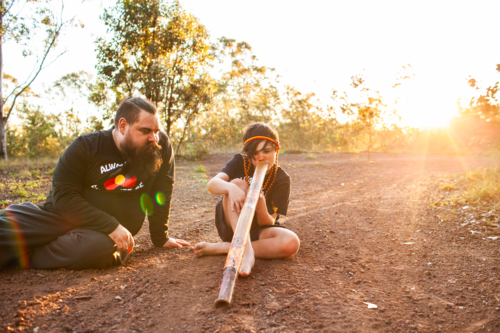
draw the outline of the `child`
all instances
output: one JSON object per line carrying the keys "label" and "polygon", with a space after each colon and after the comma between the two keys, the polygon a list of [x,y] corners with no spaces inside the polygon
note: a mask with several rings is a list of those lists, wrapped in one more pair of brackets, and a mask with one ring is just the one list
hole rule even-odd
{"label": "child", "polygon": [[224,194],[224,198],[216,205],[215,224],[223,243],[212,243],[202,242],[195,245],[194,251],[197,256],[227,254],[230,246],[240,213],[243,207],[247,193],[257,162],[263,160],[268,162],[267,170],[259,200],[256,206],[255,213],[250,232],[250,239],[247,243],[239,274],[246,277],[250,274],[256,258],[269,259],[284,258],[292,255],[298,251],[300,244],[299,239],[295,233],[282,227],[278,220],[280,214],[286,215],[289,200],[290,188],[290,178],[282,168],[278,166],[278,152],[280,148],[278,134],[272,126],[264,123],[255,123],[248,126],[243,137],[243,154],[237,153],[217,175],[208,182],[208,190],[214,194]]}

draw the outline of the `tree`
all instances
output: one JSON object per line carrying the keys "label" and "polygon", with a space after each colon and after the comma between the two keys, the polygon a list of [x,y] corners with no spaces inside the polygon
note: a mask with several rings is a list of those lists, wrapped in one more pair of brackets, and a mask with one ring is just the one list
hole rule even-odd
{"label": "tree", "polygon": [[[7,161],[7,146],[6,127],[9,119],[12,114],[18,98],[26,92],[42,70],[47,66],[48,55],[54,48],[64,26],[73,21],[71,20],[65,22],[62,18],[63,4],[61,4],[61,11],[58,15],[51,7],[49,1],[35,0],[0,0],[0,94],[0,158]],[[31,74],[24,82],[17,85],[9,92],[4,96],[2,80],[3,75],[2,58],[4,44],[9,40],[24,46],[23,57],[30,57],[34,52],[27,44],[34,31],[45,28],[43,43],[43,50],[39,56]]]}
{"label": "tree", "polygon": [[166,131],[169,136],[175,123],[183,117],[185,126],[189,126],[192,120],[209,102],[211,93],[215,90],[215,86],[207,73],[214,55],[210,51],[209,36],[204,26],[200,24],[196,18],[183,10],[177,0],[169,5],[160,0],[119,0],[113,8],[105,11],[101,17],[108,27],[108,31],[112,36],[110,41],[100,38],[96,41],[98,50],[98,68],[99,76],[108,83],[115,94],[117,102],[125,98],[140,93],[154,103],[158,108],[166,127]]}
{"label": "tree", "polygon": [[33,106],[23,102],[18,106],[19,117],[22,121],[20,126],[14,126],[13,130],[10,127],[7,134],[10,139],[7,146],[10,155],[20,157],[55,156],[61,152],[61,138],[56,128],[60,123],[60,119],[55,115],[47,114],[42,111],[39,106]]}
{"label": "tree", "polygon": [[277,78],[270,78],[269,74],[273,73],[275,69],[258,65],[258,59],[252,52],[251,46],[246,42],[237,42],[233,39],[222,37],[219,41],[218,45],[219,53],[218,55],[219,61],[228,62],[232,65],[229,70],[223,74],[221,80],[225,86],[224,93],[224,97],[229,99],[231,107],[238,111],[240,123],[246,124],[258,121],[269,122],[276,118],[277,112],[281,105],[281,102],[278,90],[276,86]]}
{"label": "tree", "polygon": [[[499,96],[496,95],[499,91],[499,82],[496,82],[495,85],[486,88],[486,92],[482,94],[477,98],[473,97],[470,102],[468,106],[460,109],[460,115],[467,117],[472,117],[480,119],[485,122],[500,123],[500,105]],[[480,89],[475,79],[472,78],[468,80],[469,85],[477,90]],[[497,72],[500,72],[500,63],[497,67]]]}
{"label": "tree", "polygon": [[332,99],[337,102],[342,113],[350,117],[355,130],[366,134],[368,138],[367,145],[368,160],[370,160],[370,150],[373,146],[374,136],[376,133],[376,128],[382,123],[386,105],[383,104],[381,95],[378,91],[374,91],[366,87],[366,78],[362,75],[356,75],[351,78],[351,86],[356,90],[360,90],[357,97],[349,99],[345,91],[342,96],[338,96],[336,91],[333,92]]}
{"label": "tree", "polygon": [[[91,84],[92,75],[84,71],[80,71],[67,74],[55,81],[47,91],[58,104],[66,107],[64,111],[60,114],[60,118],[62,125],[62,135],[71,141],[80,135],[84,133],[101,130],[104,126],[102,117],[91,115],[94,112],[89,112],[89,108],[92,109],[92,104],[98,107],[100,103],[95,103],[88,98],[95,92],[97,84]],[[87,124],[83,123],[82,119],[87,119]]]}
{"label": "tree", "polygon": [[280,96],[277,87],[277,76],[269,75],[274,73],[274,69],[259,65],[257,57],[252,52],[251,46],[245,42],[238,42],[233,39],[222,37],[211,48],[218,63],[217,67],[221,74],[215,82],[218,85],[206,110],[191,128],[190,145],[194,151],[218,150],[239,147],[239,140],[242,135],[242,129],[246,124],[257,121],[272,122],[278,118],[278,113],[281,106]]}
{"label": "tree", "polygon": [[294,88],[287,85],[285,94],[287,101],[287,105],[282,110],[281,114],[284,121],[281,126],[285,131],[280,131],[282,140],[285,139],[290,147],[292,143],[297,147],[305,147],[308,143],[312,146],[314,139],[314,135],[313,133],[317,131],[317,127],[321,121],[317,113],[315,112],[318,108],[313,99],[315,97],[314,93],[303,94]]}
{"label": "tree", "polygon": [[[478,149],[482,149],[498,145],[500,138],[500,98],[499,93],[500,89],[499,82],[486,88],[485,91],[475,79],[469,78],[468,84],[480,92],[479,96],[472,98],[467,106],[463,107],[459,105],[459,116],[452,121],[452,125],[455,131],[461,138],[463,142],[467,142],[468,148]],[[497,67],[497,72],[500,72],[500,63]]]}

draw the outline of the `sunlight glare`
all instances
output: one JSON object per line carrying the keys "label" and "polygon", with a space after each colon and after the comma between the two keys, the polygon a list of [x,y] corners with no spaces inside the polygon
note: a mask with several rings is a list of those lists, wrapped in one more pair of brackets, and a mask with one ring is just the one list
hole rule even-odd
{"label": "sunlight glare", "polygon": [[457,103],[463,90],[467,89],[467,85],[462,82],[457,82],[454,84],[443,84],[444,80],[448,73],[434,69],[427,68],[427,70],[417,71],[414,79],[402,83],[398,89],[399,99],[396,107],[400,116],[401,116],[403,125],[408,126],[422,128],[431,128],[444,127],[448,126],[450,121],[457,113]]}
{"label": "sunlight glare", "polygon": [[448,126],[450,121],[456,113],[457,109],[456,105],[456,101],[451,100],[443,100],[438,97],[428,96],[425,98],[420,98],[416,96],[412,96],[399,105],[400,114],[403,118],[403,123],[407,126],[422,128],[435,128]]}

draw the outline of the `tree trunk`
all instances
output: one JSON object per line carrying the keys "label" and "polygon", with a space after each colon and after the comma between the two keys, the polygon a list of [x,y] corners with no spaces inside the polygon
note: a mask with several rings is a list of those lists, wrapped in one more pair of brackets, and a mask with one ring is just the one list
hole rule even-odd
{"label": "tree trunk", "polygon": [[[6,135],[6,122],[2,121],[0,121],[0,159],[7,161],[7,153],[6,142],[7,144]],[[4,104],[2,103],[0,103],[0,104]]]}
{"label": "tree trunk", "polygon": [[190,125],[191,119],[192,121],[192,114],[193,116],[192,112],[188,117],[186,121],[186,123],[184,127],[183,132],[176,149],[176,153],[174,154],[178,155],[182,144],[184,141],[186,134],[187,131]]}
{"label": "tree trunk", "polygon": [[[4,114],[3,108],[4,106],[2,82],[3,75],[3,71],[2,44],[2,36],[0,36],[0,159],[7,161],[6,136],[6,130],[7,120]],[[0,1],[0,5],[3,11],[3,1]],[[0,16],[0,26],[3,22]]]}
{"label": "tree trunk", "polygon": [[184,140],[188,125],[186,123],[186,125],[183,130],[183,133],[181,137],[177,146],[175,154],[176,156],[179,155],[179,152]]}

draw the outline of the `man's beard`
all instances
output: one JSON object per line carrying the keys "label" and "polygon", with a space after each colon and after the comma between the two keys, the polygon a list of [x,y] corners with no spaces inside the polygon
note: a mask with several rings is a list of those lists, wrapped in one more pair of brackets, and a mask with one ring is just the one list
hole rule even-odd
{"label": "man's beard", "polygon": [[123,173],[128,176],[136,176],[139,181],[146,181],[154,177],[159,170],[162,164],[162,160],[161,153],[162,147],[155,142],[151,142],[149,141],[141,147],[135,147],[127,135],[124,141],[119,146],[126,156],[126,162],[123,169]]}

